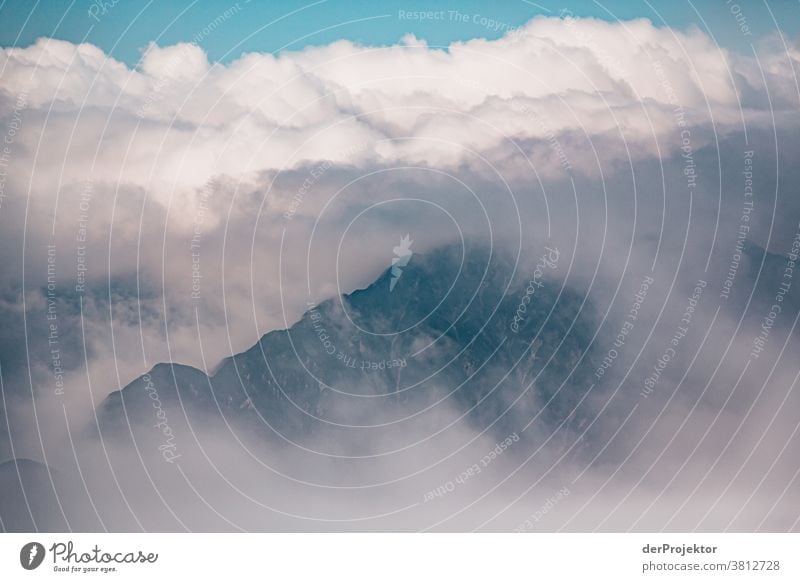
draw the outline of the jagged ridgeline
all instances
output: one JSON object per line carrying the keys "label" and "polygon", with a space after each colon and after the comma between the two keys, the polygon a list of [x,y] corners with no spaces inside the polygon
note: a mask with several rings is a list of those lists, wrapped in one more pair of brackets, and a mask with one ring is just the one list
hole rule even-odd
{"label": "jagged ridgeline", "polygon": [[539,272],[532,287],[533,269],[516,267],[516,259],[484,247],[464,250],[460,245],[411,256],[398,275],[391,265],[368,287],[312,307],[289,329],[267,333],[251,348],[224,361],[211,377],[194,368],[176,364],[161,364],[106,400],[99,413],[104,437],[144,422],[149,427],[167,415],[184,415],[199,422],[217,418],[294,440],[347,426],[396,421],[414,413],[435,411],[437,406],[456,406],[476,429],[490,428],[504,435],[525,425],[537,412],[542,423],[561,423],[586,391],[593,364],[591,308],[583,296],[561,285],[550,268]]}

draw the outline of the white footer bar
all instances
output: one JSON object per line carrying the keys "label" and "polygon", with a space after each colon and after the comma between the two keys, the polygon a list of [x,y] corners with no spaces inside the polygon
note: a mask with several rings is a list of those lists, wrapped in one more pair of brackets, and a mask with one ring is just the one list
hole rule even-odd
{"label": "white footer bar", "polygon": [[228,581],[251,580],[322,580],[329,582],[435,581],[538,580],[554,581],[611,580],[675,580],[800,581],[800,534],[4,534],[0,536],[0,580],[190,580],[195,579]]}

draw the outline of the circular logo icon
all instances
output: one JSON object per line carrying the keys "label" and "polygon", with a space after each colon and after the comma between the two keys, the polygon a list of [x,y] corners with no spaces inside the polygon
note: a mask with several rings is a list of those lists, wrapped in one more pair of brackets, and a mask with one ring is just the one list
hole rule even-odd
{"label": "circular logo icon", "polygon": [[37,542],[29,542],[23,546],[20,552],[20,562],[23,568],[27,570],[33,570],[40,566],[45,557],[45,549],[43,545]]}

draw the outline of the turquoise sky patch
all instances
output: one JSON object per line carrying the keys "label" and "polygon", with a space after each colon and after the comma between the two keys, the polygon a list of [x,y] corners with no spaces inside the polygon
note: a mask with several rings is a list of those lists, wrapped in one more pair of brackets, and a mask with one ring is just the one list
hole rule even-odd
{"label": "turquoise sky patch", "polygon": [[0,4],[0,46],[27,46],[40,37],[50,37],[77,42],[91,42],[116,58],[132,65],[138,61],[143,47],[151,40],[162,46],[192,40],[206,50],[211,60],[227,62],[246,52],[275,52],[300,49],[346,39],[369,45],[395,44],[404,34],[412,33],[434,46],[445,46],[454,41],[480,37],[495,39],[538,15],[559,16],[567,9],[571,14],[611,20],[646,17],[658,25],[684,29],[695,26],[711,34],[720,45],[742,52],[750,53],[750,43],[781,28],[788,35],[795,36],[800,26],[791,12],[798,4],[787,2],[752,3],[703,0],[695,2],[606,2],[578,1],[568,2],[514,0],[500,3],[471,0],[433,2],[418,0],[343,0],[258,2],[218,0],[196,1],[75,0],[71,1],[7,1]]}

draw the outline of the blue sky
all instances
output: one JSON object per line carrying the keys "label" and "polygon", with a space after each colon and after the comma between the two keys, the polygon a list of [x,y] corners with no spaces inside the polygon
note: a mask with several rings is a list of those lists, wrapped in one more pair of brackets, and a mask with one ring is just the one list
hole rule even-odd
{"label": "blue sky", "polygon": [[[213,60],[229,61],[244,52],[296,50],[308,45],[325,44],[343,38],[366,44],[391,45],[409,31],[433,45],[446,45],[453,41],[478,37],[495,38],[502,35],[504,29],[518,26],[537,15],[556,15],[566,7],[575,15],[608,19],[646,17],[658,24],[684,29],[694,25],[711,33],[719,44],[743,52],[750,52],[749,44],[758,38],[775,31],[777,22],[783,31],[794,37],[800,29],[797,1],[761,2],[706,0],[691,2],[595,2],[588,0],[570,2],[511,0],[502,3],[472,0],[450,1],[392,0],[253,1],[241,0],[227,19],[199,42]],[[78,42],[91,42],[116,58],[132,65],[136,63],[144,46],[152,40],[163,46],[193,39],[209,24],[237,4],[228,0],[176,1],[99,0],[6,0],[0,4],[0,46],[26,46],[43,36]],[[406,14],[416,11],[445,11],[444,17],[437,20],[419,20],[401,17],[401,11]],[[740,29],[742,17],[752,34],[744,35]],[[464,18],[453,18],[451,11],[458,11]],[[740,13],[740,23],[736,21],[733,11]]]}

